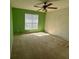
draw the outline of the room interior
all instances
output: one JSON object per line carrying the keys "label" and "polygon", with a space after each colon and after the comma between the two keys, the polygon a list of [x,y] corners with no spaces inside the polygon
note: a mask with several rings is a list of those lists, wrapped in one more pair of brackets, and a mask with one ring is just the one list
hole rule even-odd
{"label": "room interior", "polygon": [[[69,59],[69,44],[68,46],[69,42],[69,1],[67,0],[11,0],[10,13],[10,43],[11,59]],[[48,2],[47,4],[51,3],[53,4],[49,7],[57,7],[57,9],[46,9],[45,11],[43,10],[39,10],[40,8],[38,6],[41,6],[45,4],[41,3],[45,1],[49,1]],[[35,7],[33,6],[35,5],[37,4],[39,5]],[[28,21],[32,23],[29,25]],[[32,21],[29,21],[30,20]]]}

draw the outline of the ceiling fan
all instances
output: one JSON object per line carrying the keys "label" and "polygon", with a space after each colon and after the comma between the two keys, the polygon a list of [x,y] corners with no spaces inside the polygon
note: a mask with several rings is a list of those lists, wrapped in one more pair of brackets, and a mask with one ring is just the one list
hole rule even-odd
{"label": "ceiling fan", "polygon": [[[34,5],[34,7],[37,7],[41,9],[38,9],[38,11],[41,10],[45,12],[47,12],[47,9],[59,9],[56,7],[49,7],[54,4],[48,1],[50,0],[46,0],[41,3],[36,4],[38,5]],[[39,4],[43,4],[40,8]]]}

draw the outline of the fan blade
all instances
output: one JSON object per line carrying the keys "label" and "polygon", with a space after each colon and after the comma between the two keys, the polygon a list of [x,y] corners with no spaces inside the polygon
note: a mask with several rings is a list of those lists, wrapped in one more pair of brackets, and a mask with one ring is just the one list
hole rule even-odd
{"label": "fan blade", "polygon": [[46,5],[48,6],[53,5],[51,4],[53,3],[49,3],[49,4]]}
{"label": "fan blade", "polygon": [[39,6],[35,6],[37,5],[33,6],[35,7],[42,8]]}
{"label": "fan blade", "polygon": [[42,10],[42,8],[41,8],[36,11],[38,11]]}
{"label": "fan blade", "polygon": [[49,9],[57,9],[57,7],[46,7]]}

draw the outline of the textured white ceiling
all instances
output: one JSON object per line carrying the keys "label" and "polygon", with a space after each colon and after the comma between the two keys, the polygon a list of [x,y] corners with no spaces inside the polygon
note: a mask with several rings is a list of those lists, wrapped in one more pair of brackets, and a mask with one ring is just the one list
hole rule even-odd
{"label": "textured white ceiling", "polygon": [[[34,5],[43,1],[44,0],[11,0],[11,6],[13,7],[25,9],[34,10],[38,10],[39,8],[34,7]],[[51,6],[55,6],[59,8],[58,9],[66,8],[69,7],[69,1],[67,0],[49,0],[54,4]],[[56,10],[54,9],[48,9],[48,12]]]}

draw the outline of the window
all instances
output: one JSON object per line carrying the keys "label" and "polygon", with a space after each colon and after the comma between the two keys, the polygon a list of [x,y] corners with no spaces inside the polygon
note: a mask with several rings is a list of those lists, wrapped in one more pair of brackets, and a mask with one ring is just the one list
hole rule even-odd
{"label": "window", "polygon": [[39,29],[38,28],[38,15],[30,14],[25,14],[25,30]]}

